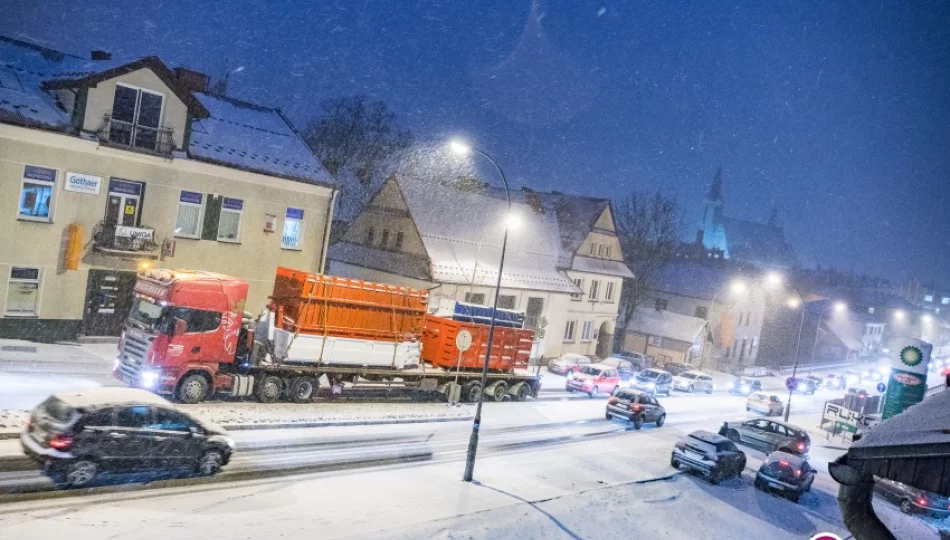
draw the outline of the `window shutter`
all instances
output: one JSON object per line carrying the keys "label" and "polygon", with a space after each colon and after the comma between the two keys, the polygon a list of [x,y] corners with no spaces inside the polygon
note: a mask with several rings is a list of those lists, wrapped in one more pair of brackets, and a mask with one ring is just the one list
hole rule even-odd
{"label": "window shutter", "polygon": [[201,239],[206,240],[217,240],[218,228],[223,197],[219,197],[209,194],[206,198],[206,202]]}

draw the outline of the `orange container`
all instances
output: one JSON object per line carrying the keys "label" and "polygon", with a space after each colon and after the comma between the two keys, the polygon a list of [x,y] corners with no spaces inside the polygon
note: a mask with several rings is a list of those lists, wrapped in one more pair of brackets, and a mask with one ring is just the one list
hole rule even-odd
{"label": "orange container", "polygon": [[271,304],[272,311],[277,314],[276,325],[285,330],[307,334],[391,341],[404,341],[419,338],[424,328],[429,291],[360,280],[313,273],[278,267]]}
{"label": "orange container", "polygon": [[[459,353],[455,342],[457,334],[463,329],[468,330],[472,335],[472,343],[470,348],[462,354],[460,365],[462,370],[469,371],[482,369],[487,348],[489,326],[465,322],[460,322],[427,314],[425,331],[422,336],[422,356],[425,361],[435,366],[453,370],[459,363]],[[495,326],[491,355],[489,361],[489,369],[498,372],[509,372],[516,368],[527,368],[530,356],[534,333],[530,330],[502,327]]]}

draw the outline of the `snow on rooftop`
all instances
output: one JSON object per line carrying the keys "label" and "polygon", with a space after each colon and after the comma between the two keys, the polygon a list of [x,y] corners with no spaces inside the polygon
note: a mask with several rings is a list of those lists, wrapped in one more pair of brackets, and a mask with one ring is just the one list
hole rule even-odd
{"label": "snow on rooftop", "polygon": [[890,448],[899,454],[901,447],[919,445],[950,444],[950,391],[943,391],[925,399],[921,402],[871,428],[853,445],[850,453],[860,459],[863,450]]}
{"label": "snow on rooftop", "polygon": [[645,335],[661,337],[687,343],[693,343],[705,327],[707,323],[704,319],[646,307],[637,307],[627,327],[628,331],[640,333]]}

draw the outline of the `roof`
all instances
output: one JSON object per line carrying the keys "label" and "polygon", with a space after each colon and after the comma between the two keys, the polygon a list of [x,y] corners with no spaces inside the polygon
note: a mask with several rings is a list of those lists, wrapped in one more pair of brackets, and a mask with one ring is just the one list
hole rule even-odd
{"label": "roof", "polygon": [[75,392],[66,392],[54,394],[56,398],[74,407],[84,407],[108,405],[131,404],[170,405],[167,400],[151,392],[141,389],[118,387],[97,387]]}
{"label": "roof", "polygon": [[638,307],[627,326],[627,331],[689,343],[693,343],[707,325],[706,320],[663,310],[657,310],[650,308]]}
{"label": "roof", "polygon": [[735,273],[726,268],[721,268],[688,261],[676,260],[659,271],[651,282],[651,288],[654,290],[706,300],[712,300],[735,277]]}
{"label": "roof", "polygon": [[603,213],[610,205],[609,200],[582,196],[557,193],[540,194],[549,207],[553,207],[557,220],[561,245],[561,264],[570,264],[584,241],[593,229],[596,222]]}
{"label": "roof", "polygon": [[864,333],[865,326],[865,322],[852,320],[850,317],[836,317],[832,316],[824,319],[824,323],[830,332],[839,339],[844,346],[850,350],[862,350],[862,337]]}
{"label": "roof", "polygon": [[380,249],[347,242],[336,242],[329,247],[327,258],[331,260],[386,272],[422,280],[430,280],[428,262],[425,258],[411,254],[400,252],[385,252],[385,256],[381,256]]}
{"label": "roof", "polygon": [[778,226],[724,217],[720,221],[725,231],[729,257],[734,259],[791,266],[796,264],[797,258],[790,245],[786,242],[782,228]]}
{"label": "roof", "polygon": [[629,278],[633,278],[634,274],[629,269],[626,264],[620,261],[613,261],[582,256],[575,256],[570,267],[570,270]]}
{"label": "roof", "polygon": [[[402,176],[396,179],[429,257],[432,281],[495,287],[502,250],[502,241],[508,210],[505,201],[482,192],[464,190],[442,182]],[[512,201],[512,213],[518,216],[520,224],[509,229],[501,287],[571,293],[579,292],[576,286],[558,266],[557,224],[551,215],[535,213],[527,204]]]}

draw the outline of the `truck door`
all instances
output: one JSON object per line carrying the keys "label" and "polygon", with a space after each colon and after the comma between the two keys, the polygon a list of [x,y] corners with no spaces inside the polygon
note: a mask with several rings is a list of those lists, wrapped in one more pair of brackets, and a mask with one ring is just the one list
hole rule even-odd
{"label": "truck door", "polygon": [[221,313],[213,311],[179,307],[172,309],[171,318],[185,321],[186,326],[184,335],[173,336],[170,342],[168,353],[169,357],[178,356],[182,359],[182,363],[196,363],[206,360],[222,361],[225,357],[224,347],[220,329],[222,318]]}

